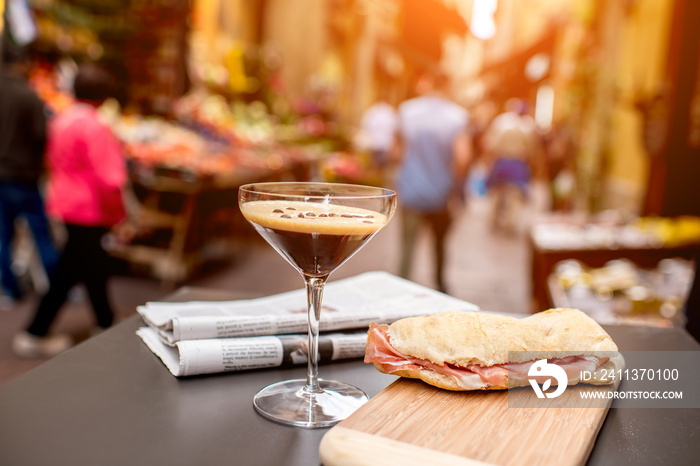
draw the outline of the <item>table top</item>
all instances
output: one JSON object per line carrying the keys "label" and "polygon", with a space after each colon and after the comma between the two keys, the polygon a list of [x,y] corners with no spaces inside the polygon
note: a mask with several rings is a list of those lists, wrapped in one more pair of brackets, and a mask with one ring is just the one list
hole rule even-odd
{"label": "table top", "polygon": [[[173,376],[134,333],[142,324],[140,316],[134,315],[110,329],[0,387],[0,463],[17,466],[42,464],[63,465],[99,464],[104,466],[129,464],[206,465],[234,464],[243,465],[319,465],[318,446],[327,429],[302,429],[276,424],[258,415],[251,404],[254,394],[265,385],[290,378],[304,378],[306,368],[270,369],[177,379]],[[700,454],[698,409],[611,409],[597,439],[588,464],[694,464]],[[607,326],[607,330],[622,351],[651,350],[698,351],[700,347],[684,330],[641,327]],[[378,393],[395,379],[358,360],[320,366],[320,377],[344,381],[360,387],[371,397]],[[170,296],[168,300],[231,299],[233,295],[216,291],[185,289]]]}

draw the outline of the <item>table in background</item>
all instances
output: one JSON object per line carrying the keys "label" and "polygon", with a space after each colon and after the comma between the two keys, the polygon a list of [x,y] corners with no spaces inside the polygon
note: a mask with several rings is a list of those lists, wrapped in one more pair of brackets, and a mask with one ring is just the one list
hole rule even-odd
{"label": "table in background", "polygon": [[[47,464],[121,466],[131,464],[180,466],[233,464],[240,465],[319,465],[318,446],[327,429],[308,430],[280,425],[260,417],[251,405],[254,394],[265,385],[285,379],[305,377],[306,368],[272,369],[178,379],[173,376],[133,332],[142,325],[139,315],[134,315],[116,326],[0,387],[0,464],[18,466]],[[611,409],[601,430],[588,465],[694,464],[700,455],[698,410],[666,409]],[[684,330],[610,325],[607,330],[622,350],[672,350],[699,351],[700,347]],[[320,376],[354,383],[373,397],[395,379],[359,361],[321,365]],[[242,297],[219,291],[183,289],[168,297],[170,301],[231,299]]]}
{"label": "table in background", "polygon": [[548,288],[548,280],[558,263],[565,260],[577,260],[590,267],[601,267],[611,260],[620,259],[627,259],[643,268],[655,268],[662,259],[673,258],[694,259],[698,251],[698,245],[693,245],[674,247],[642,248],[612,248],[550,249],[541,247],[530,233],[529,238],[529,245],[531,257],[531,278],[533,305],[533,310],[537,312],[550,308],[554,305],[554,301],[550,295]]}

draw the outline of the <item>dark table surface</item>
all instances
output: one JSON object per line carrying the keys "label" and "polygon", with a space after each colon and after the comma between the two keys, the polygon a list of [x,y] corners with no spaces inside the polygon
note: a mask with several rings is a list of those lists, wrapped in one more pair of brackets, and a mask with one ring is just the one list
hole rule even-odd
{"label": "dark table surface", "polygon": [[[252,397],[263,386],[285,379],[305,377],[305,368],[273,369],[176,379],[134,333],[142,324],[139,316],[134,315],[116,326],[0,387],[0,465],[169,465],[319,465],[318,446],[327,429],[309,430],[278,425],[259,416],[252,406]],[[696,464],[700,454],[700,409],[610,409],[588,462],[593,465]],[[608,326],[607,330],[622,351],[651,350],[699,351],[700,347],[684,330],[637,327]],[[396,379],[358,361],[321,365],[320,376],[349,382],[363,389],[371,398]],[[234,296],[206,290],[184,289],[170,296],[169,300],[226,299]]]}

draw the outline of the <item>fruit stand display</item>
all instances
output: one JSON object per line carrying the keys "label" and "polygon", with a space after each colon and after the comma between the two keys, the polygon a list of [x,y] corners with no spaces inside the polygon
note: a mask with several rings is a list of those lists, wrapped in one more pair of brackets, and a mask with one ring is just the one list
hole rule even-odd
{"label": "fruit stand display", "polygon": [[[168,285],[177,285],[208,260],[225,258],[234,251],[241,238],[249,235],[251,230],[240,214],[237,204],[237,189],[241,184],[257,181],[292,180],[314,180],[363,184],[381,184],[381,175],[368,155],[353,151],[337,122],[308,102],[294,106],[283,115],[269,113],[268,106],[259,101],[248,102],[231,100],[205,89],[199,89],[175,100],[169,116],[144,116],[127,107],[124,111],[115,100],[107,101],[100,109],[101,115],[123,143],[130,180],[127,198],[131,239],[111,242],[111,254],[137,266],[144,266]],[[34,87],[53,113],[59,113],[72,103],[71,96],[59,90],[51,70],[36,69],[32,79]]]}
{"label": "fruit stand display", "polygon": [[130,181],[126,199],[130,225],[110,243],[112,254],[134,265],[143,265],[170,286],[182,281],[208,259],[228,256],[240,239],[251,231],[237,209],[237,187],[244,183],[265,180],[314,180],[376,184],[376,176],[365,155],[351,151],[346,129],[338,120],[336,89],[326,80],[316,79],[301,96],[287,92],[274,51],[236,42],[219,55],[201,51],[201,42],[189,28],[198,19],[192,16],[192,3],[185,0],[141,2],[83,0],[79,2],[38,1],[33,10],[43,31],[36,52],[47,59],[34,71],[31,82],[52,113],[59,113],[73,103],[67,92],[77,63],[88,58],[106,66],[117,78],[119,88],[114,90],[123,107],[109,100],[100,111],[123,143]]}
{"label": "fruit stand display", "polygon": [[160,118],[131,117],[118,117],[113,124],[114,131],[124,143],[130,177],[129,209],[131,221],[135,224],[135,237],[127,244],[120,244],[111,253],[132,263],[149,265],[154,275],[160,278],[168,285],[174,285],[183,280],[205,262],[230,255],[237,245],[237,240],[249,234],[250,229],[239,213],[237,202],[237,190],[240,185],[249,182],[299,178],[307,172],[307,160],[303,151],[282,146],[271,141],[259,145],[226,141],[213,137],[206,137],[194,130]]}
{"label": "fruit stand display", "polygon": [[[226,258],[234,251],[240,238],[252,232],[238,211],[237,190],[242,183],[259,181],[307,179],[316,159],[312,151],[279,143],[272,136],[272,128],[263,126],[265,122],[245,124],[233,119],[215,124],[213,119],[204,116],[215,114],[213,110],[194,112],[187,118],[183,112],[185,105],[178,106],[179,112],[172,119],[123,113],[115,101],[107,101],[100,110],[101,115],[123,143],[130,184],[126,193],[128,218],[128,240],[110,241],[110,253],[134,266],[145,268],[167,286],[174,286],[187,278],[200,266],[209,260]],[[35,89],[53,113],[59,113],[71,103],[72,97],[56,89],[51,74],[38,69],[32,80]]]}

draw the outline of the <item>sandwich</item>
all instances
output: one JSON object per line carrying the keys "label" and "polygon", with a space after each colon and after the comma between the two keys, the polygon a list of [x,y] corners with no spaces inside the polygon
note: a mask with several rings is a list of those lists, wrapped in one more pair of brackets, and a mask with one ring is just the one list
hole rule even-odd
{"label": "sandwich", "polygon": [[529,385],[528,373],[537,360],[547,359],[547,364],[555,364],[566,371],[569,386],[580,382],[600,385],[614,382],[609,376],[612,370],[622,369],[623,361],[614,342],[604,329],[583,312],[573,309],[551,309],[521,319],[477,312],[446,312],[432,315],[401,319],[390,325],[370,325],[365,352],[365,362],[374,364],[380,372],[421,380],[439,388],[456,391],[473,390],[499,390]]}

